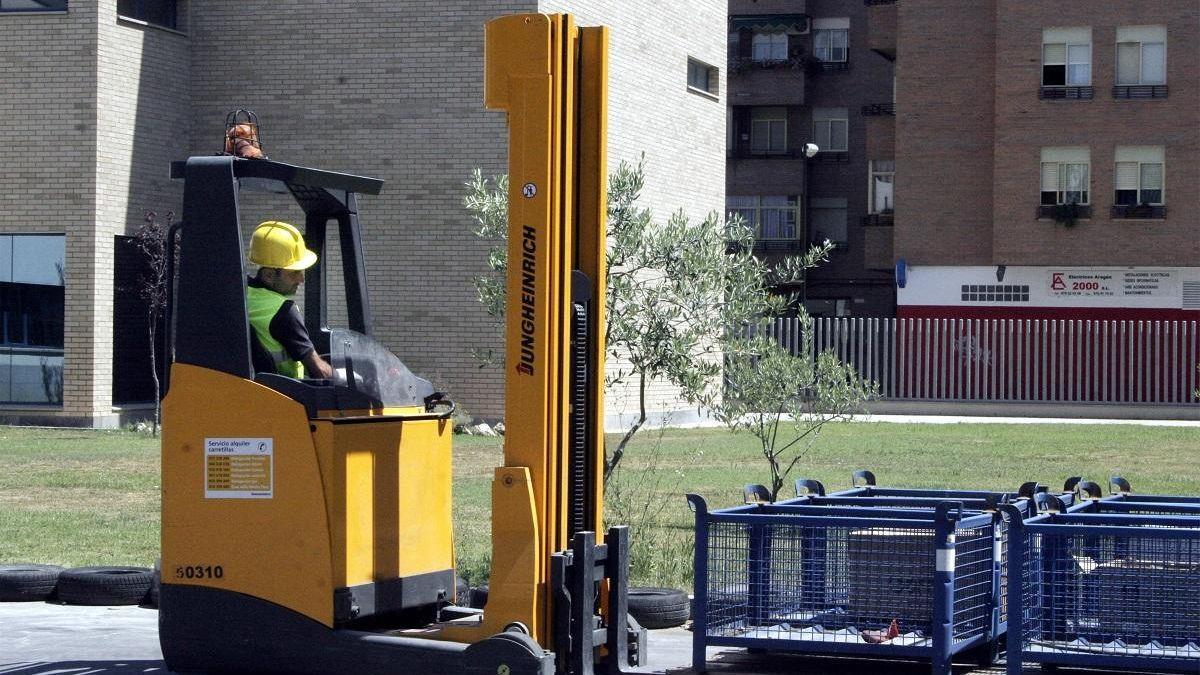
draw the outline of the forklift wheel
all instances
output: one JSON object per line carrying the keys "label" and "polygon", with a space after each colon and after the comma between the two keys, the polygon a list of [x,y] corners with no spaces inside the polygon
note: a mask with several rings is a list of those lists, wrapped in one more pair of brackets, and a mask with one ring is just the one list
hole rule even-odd
{"label": "forklift wheel", "polygon": [[65,604],[102,606],[107,605],[136,605],[142,603],[147,596],[153,581],[153,569],[138,567],[81,567],[65,570],[60,574],[58,584],[58,599]]}
{"label": "forklift wheel", "polygon": [[0,564],[0,602],[21,601],[45,601],[53,592],[62,568],[57,566],[33,564]]}

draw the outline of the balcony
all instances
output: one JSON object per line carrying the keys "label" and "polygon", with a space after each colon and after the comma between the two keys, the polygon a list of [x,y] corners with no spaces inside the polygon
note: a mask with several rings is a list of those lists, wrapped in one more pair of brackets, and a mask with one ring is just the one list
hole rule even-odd
{"label": "balcony", "polygon": [[1094,98],[1094,88],[1091,86],[1041,86],[1039,89],[1039,100],[1090,100]]}
{"label": "balcony", "polygon": [[826,151],[822,150],[812,157],[809,161],[817,163],[845,163],[849,162],[849,152],[843,151]]}
{"label": "balcony", "polygon": [[1165,219],[1166,213],[1166,205],[1158,205],[1142,204],[1140,205],[1113,205],[1111,211],[1111,217],[1114,219],[1153,219],[1158,220]]}
{"label": "balcony", "polygon": [[798,56],[784,60],[761,61],[746,57],[733,56],[728,61],[729,84],[728,89],[728,98],[733,105],[743,106],[756,105],[774,105],[797,106],[805,104],[806,58]]}
{"label": "balcony", "polygon": [[779,255],[796,254],[801,254],[807,251],[808,246],[805,241],[798,239],[758,239],[754,241],[753,253],[758,254],[775,254]]}
{"label": "balcony", "polygon": [[896,0],[863,0],[867,8],[868,48],[891,61],[895,61],[897,49],[897,11]]}
{"label": "balcony", "polygon": [[1113,99],[1166,99],[1168,96],[1168,89],[1167,85],[1119,85],[1113,87],[1112,93]]}
{"label": "balcony", "polygon": [[1052,220],[1071,226],[1077,219],[1090,219],[1092,215],[1092,205],[1074,204],[1066,204],[1048,205],[1042,204],[1037,207],[1036,218]]}
{"label": "balcony", "polygon": [[885,212],[868,214],[861,219],[861,222],[864,227],[889,227],[894,226],[894,212],[890,211]]}
{"label": "balcony", "polygon": [[844,72],[850,70],[850,61],[824,61],[814,58],[810,58],[806,60],[806,69],[812,73],[821,73]]}
{"label": "balcony", "polygon": [[877,104],[862,105],[861,112],[862,116],[896,116],[896,108],[895,103],[879,103]]}
{"label": "balcony", "polygon": [[727,159],[742,160],[799,160],[804,159],[803,151],[798,149],[779,152],[757,152],[744,147],[740,147],[736,149],[727,151]]}

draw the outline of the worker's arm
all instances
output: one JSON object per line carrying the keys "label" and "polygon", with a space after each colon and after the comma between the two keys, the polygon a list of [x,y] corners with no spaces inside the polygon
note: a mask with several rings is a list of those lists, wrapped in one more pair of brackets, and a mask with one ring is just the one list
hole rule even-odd
{"label": "worker's arm", "polygon": [[314,350],[308,353],[302,360],[304,366],[309,377],[315,379],[332,379],[333,375],[333,368]]}

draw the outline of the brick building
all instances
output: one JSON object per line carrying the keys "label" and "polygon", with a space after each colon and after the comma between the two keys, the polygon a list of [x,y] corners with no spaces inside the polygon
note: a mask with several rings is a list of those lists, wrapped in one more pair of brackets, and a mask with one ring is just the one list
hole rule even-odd
{"label": "brick building", "polygon": [[[740,214],[757,229],[756,252],[772,258],[804,252],[811,243],[829,239],[837,245],[829,261],[811,273],[804,288],[805,305],[815,316],[891,316],[895,300],[890,251],[879,251],[880,232],[889,240],[894,202],[891,189],[895,160],[891,143],[882,143],[874,128],[892,126],[893,67],[890,58],[873,51],[868,41],[867,8],[860,0],[730,0],[727,197],[727,208]],[[809,142],[820,148],[810,159],[804,149]]]}
{"label": "brick building", "polygon": [[896,59],[896,115],[893,128],[869,129],[868,145],[894,144],[897,161],[894,239],[900,317],[1139,319],[1200,319],[1200,192],[1200,60],[1200,5],[1193,0],[1133,0],[1071,3],[1080,11],[1065,11],[1063,2],[1047,0],[867,0],[870,46]]}
{"label": "brick building", "polygon": [[[504,116],[482,109],[482,24],[505,13],[570,11],[581,24],[612,27],[609,154],[611,166],[646,155],[645,205],[664,215],[683,207],[696,218],[723,207],[724,171],[721,132],[724,123],[725,3],[714,0],[669,3],[584,0],[365,0],[354,3],[250,0],[0,0],[0,143],[6,150],[0,180],[0,287],[4,333],[0,349],[0,415],[12,420],[94,425],[114,425],[145,393],[145,323],[125,281],[137,267],[125,241],[150,212],[178,211],[182,190],[166,178],[169,161],[220,149],[225,112],[242,107],[257,111],[272,159],[385,178],[384,194],[361,200],[377,336],[412,368],[448,390],[474,415],[502,414],[502,373],[480,367],[472,352],[494,346],[500,335],[477,301],[470,278],[485,270],[487,244],[476,239],[461,205],[464,182],[476,166],[493,175],[507,166]],[[266,195],[243,193],[243,222],[298,216],[294,206]]]}

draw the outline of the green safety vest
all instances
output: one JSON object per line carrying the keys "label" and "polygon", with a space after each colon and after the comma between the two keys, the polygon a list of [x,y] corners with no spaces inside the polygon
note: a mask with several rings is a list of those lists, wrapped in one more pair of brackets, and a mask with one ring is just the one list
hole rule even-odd
{"label": "green safety vest", "polygon": [[280,374],[298,379],[304,378],[304,368],[301,362],[290,359],[281,343],[270,334],[270,323],[282,306],[289,298],[270,289],[247,286],[247,305],[250,324],[259,341],[272,357],[276,365],[276,370]]}

